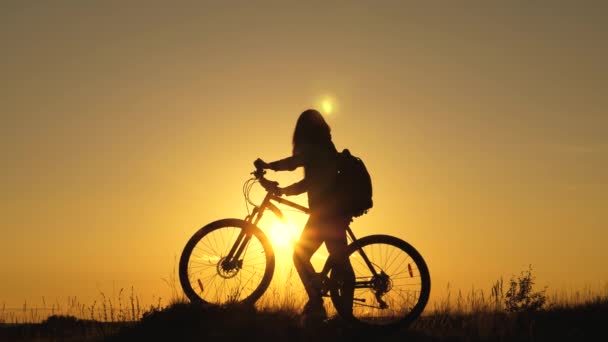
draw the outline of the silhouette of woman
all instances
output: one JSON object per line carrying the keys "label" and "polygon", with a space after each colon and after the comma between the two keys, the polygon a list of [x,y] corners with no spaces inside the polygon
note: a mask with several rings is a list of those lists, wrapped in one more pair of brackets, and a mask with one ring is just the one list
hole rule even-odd
{"label": "silhouette of woman", "polygon": [[[298,182],[283,188],[278,188],[278,194],[290,196],[307,192],[310,212],[309,218],[295,247],[293,256],[294,264],[309,297],[303,311],[304,316],[324,319],[326,315],[319,287],[315,279],[316,272],[310,260],[312,256],[324,242],[335,263],[332,272],[339,272],[343,275],[345,280],[350,279],[354,282],[354,273],[346,254],[347,241],[346,230],[353,216],[341,214],[335,194],[335,186],[337,170],[337,151],[331,137],[331,129],[320,113],[313,109],[308,109],[300,114],[293,133],[292,146],[292,156],[269,163],[258,158],[254,163],[256,168],[269,169],[277,171],[292,171],[301,166],[304,168],[304,178]],[[353,297],[351,291],[346,291],[346,296]]]}

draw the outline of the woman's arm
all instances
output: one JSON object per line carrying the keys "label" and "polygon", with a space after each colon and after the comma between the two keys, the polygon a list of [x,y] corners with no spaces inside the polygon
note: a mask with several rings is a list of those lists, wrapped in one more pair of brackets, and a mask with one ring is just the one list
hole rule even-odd
{"label": "woman's arm", "polygon": [[283,159],[268,163],[268,168],[275,171],[294,171],[297,167],[304,166],[304,159],[302,155],[294,155]]}
{"label": "woman's arm", "polygon": [[300,181],[290,185],[281,189],[280,190],[281,193],[287,195],[287,196],[298,195],[307,191],[308,186],[307,185],[306,178],[305,178]]}
{"label": "woman's arm", "polygon": [[[263,160],[259,158],[256,160],[254,162],[255,167],[259,169],[271,169],[275,171],[294,171],[297,167],[304,166],[304,159],[302,155],[298,154],[298,155],[291,156],[286,158],[269,163],[264,162]],[[308,190],[308,183],[305,178],[300,181],[283,188],[278,189],[280,193],[288,196],[301,194]]]}

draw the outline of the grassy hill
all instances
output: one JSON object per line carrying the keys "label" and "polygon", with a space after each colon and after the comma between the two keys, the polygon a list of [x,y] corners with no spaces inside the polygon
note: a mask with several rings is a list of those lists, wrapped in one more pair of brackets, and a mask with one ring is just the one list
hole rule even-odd
{"label": "grassy hill", "polygon": [[367,340],[375,342],[385,341],[567,341],[608,340],[608,331],[605,326],[608,315],[608,299],[599,298],[590,302],[573,306],[565,306],[526,312],[482,311],[465,313],[437,312],[423,316],[409,327],[386,333],[381,333],[354,329],[337,317],[315,325],[303,325],[297,312],[292,310],[268,309],[262,310],[241,306],[207,307],[179,302],[162,309],[146,312],[141,320],[134,322],[101,322],[90,320],[82,320],[69,316],[52,316],[39,324],[5,324],[0,326],[0,341],[137,341],[141,340],[164,341],[308,341],[322,342],[326,341]]}

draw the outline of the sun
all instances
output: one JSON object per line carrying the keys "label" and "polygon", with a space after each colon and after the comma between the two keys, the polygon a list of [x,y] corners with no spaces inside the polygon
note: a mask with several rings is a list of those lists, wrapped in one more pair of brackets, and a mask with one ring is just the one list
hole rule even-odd
{"label": "sun", "polygon": [[332,103],[331,99],[324,99],[321,104],[323,111],[323,113],[327,115],[331,114],[334,108],[333,101]]}
{"label": "sun", "polygon": [[328,116],[338,113],[340,109],[338,105],[337,98],[333,95],[329,93],[324,94],[320,95],[314,99],[315,106],[321,111],[323,115]]}
{"label": "sun", "polygon": [[286,249],[288,248],[292,248],[295,242],[294,229],[293,225],[279,220],[275,220],[271,224],[267,234],[273,246],[282,248]]}

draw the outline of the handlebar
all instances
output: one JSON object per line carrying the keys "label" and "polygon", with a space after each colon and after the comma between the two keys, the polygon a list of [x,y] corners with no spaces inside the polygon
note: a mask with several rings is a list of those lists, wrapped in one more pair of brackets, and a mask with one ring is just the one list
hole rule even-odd
{"label": "handlebar", "polygon": [[266,173],[267,172],[263,169],[261,168],[256,168],[253,172],[249,173],[252,174],[255,178],[255,179],[259,180],[259,179],[263,178]]}
{"label": "handlebar", "polygon": [[251,173],[259,182],[265,190],[273,194],[278,194],[278,189],[279,183],[275,181],[270,181],[263,176],[267,173],[266,172],[263,168],[258,168],[252,172]]}

